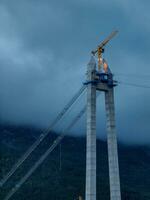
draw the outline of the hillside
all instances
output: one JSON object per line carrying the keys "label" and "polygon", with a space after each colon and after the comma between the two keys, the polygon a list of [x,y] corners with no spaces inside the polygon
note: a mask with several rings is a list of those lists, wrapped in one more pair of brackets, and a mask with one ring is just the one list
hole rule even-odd
{"label": "hillside", "polygon": [[[61,164],[60,161],[60,146],[58,146],[43,164],[21,188],[13,197],[12,200],[52,200],[72,200],[76,199],[78,195],[82,195],[84,198],[85,180],[85,138],[81,137],[73,137],[67,136],[63,141],[61,145]],[[150,199],[150,175],[149,171],[150,167],[150,148],[145,146],[131,146],[119,145],[119,159],[121,179],[122,199],[125,200],[129,199],[140,200],[146,200]],[[25,127],[0,125],[0,175],[1,178],[6,173],[25,150],[33,143],[40,133],[41,131],[32,127]],[[97,199],[105,200],[109,200],[109,193],[107,157],[107,147],[106,142],[97,139]],[[3,199],[7,192],[11,187],[21,176],[48,147],[56,136],[55,132],[51,134],[47,139],[33,155],[33,156],[29,158],[25,165],[18,170],[16,175],[12,177],[11,181],[5,184],[4,188],[0,190],[0,199]]]}

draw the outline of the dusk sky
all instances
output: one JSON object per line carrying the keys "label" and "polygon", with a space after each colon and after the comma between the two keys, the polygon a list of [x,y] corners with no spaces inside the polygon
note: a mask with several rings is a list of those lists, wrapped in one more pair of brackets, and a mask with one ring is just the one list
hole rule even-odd
{"label": "dusk sky", "polygon": [[[53,0],[0,0],[0,7],[0,98],[0,118],[2,122],[6,122],[18,124],[28,124],[40,127],[47,127],[51,121],[62,108],[77,91],[81,86],[85,79],[86,68],[91,56],[90,52],[97,47],[98,44],[114,30],[120,31],[110,42],[105,49],[104,57],[108,63],[117,80],[126,84],[119,84],[115,89],[116,120],[118,137],[121,142],[145,144],[150,144],[150,66],[149,62],[150,54],[150,1],[142,0],[123,0],[90,0],[67,0],[63,1]],[[105,134],[105,121],[104,98],[101,94],[98,99],[97,110],[97,135],[103,138]],[[85,134],[85,117],[71,134]],[[141,87],[130,86],[133,84],[147,86]]]}

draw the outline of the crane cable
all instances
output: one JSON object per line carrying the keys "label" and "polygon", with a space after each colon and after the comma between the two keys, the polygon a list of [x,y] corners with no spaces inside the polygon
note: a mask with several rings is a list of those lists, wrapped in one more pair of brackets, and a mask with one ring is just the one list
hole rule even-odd
{"label": "crane cable", "polygon": [[5,200],[9,200],[14,194],[14,193],[18,191],[18,190],[22,185],[33,173],[43,162],[47,157],[57,146],[62,140],[65,136],[68,131],[76,124],[86,111],[86,106],[84,106],[82,110],[79,113],[73,120],[69,125],[67,128],[62,131],[61,135],[56,138],[53,143],[48,149],[40,158],[33,166],[25,175],[10,191],[4,199]]}
{"label": "crane cable", "polygon": [[81,95],[84,91],[86,87],[84,84],[72,98],[68,103],[57,116],[50,125],[45,132],[44,130],[39,137],[23,155],[13,166],[10,171],[5,175],[7,176],[4,176],[0,182],[0,186],[2,187],[7,181],[16,171],[30,155],[46,137],[49,133],[54,127],[58,122],[59,121],[62,119],[67,112],[77,100]]}

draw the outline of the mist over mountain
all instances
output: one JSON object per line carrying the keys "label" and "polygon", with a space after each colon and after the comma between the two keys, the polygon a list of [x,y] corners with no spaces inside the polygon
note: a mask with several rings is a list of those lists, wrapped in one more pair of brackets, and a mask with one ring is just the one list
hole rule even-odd
{"label": "mist over mountain", "polygon": [[[0,7],[0,121],[0,178],[4,177],[18,159],[36,140],[43,130],[49,126],[57,115],[84,83],[86,78],[87,64],[90,59],[91,53],[113,30],[119,30],[118,34],[107,44],[103,57],[107,62],[118,84],[115,88],[115,109],[117,133],[119,144],[119,160],[122,196],[122,200],[150,200],[150,194],[150,114],[150,70],[149,63],[150,41],[150,11],[150,1],[140,0],[127,1],[111,0],[94,0],[90,1],[82,0],[67,0],[63,1],[53,0],[0,0]],[[85,187],[86,117],[85,115],[67,135],[60,145],[55,149],[42,165],[38,168],[13,197],[12,200],[76,200],[80,194],[84,199]],[[106,138],[106,119],[104,95],[102,92],[97,99],[97,125],[96,129],[97,137],[97,199],[109,200],[108,160]],[[0,199],[4,198],[6,194],[49,147],[57,137],[86,103],[86,93],[85,91],[64,118],[58,124],[27,160],[24,164],[4,187],[0,189]]]}
{"label": "mist over mountain", "polygon": [[[35,0],[15,0],[11,1],[5,0],[0,0],[0,7],[0,46],[0,120],[6,123],[12,123],[18,125],[24,125],[29,124],[36,127],[45,128],[62,108],[76,92],[85,80],[86,66],[90,58],[90,52],[114,30],[117,29],[119,33],[107,46],[105,50],[104,56],[117,80],[128,84],[119,84],[115,90],[115,100],[118,138],[123,142],[135,144],[150,144],[150,127],[149,123],[150,115],[150,108],[149,104],[150,98],[149,87],[136,87],[132,85],[137,85],[150,86],[150,80],[149,56],[150,44],[149,35],[150,31],[149,25],[150,17],[149,9],[150,1],[133,0],[132,2],[128,0],[124,1],[112,0],[108,2],[104,0],[96,0],[90,1],[80,0],[68,0],[64,1],[52,0]],[[98,136],[101,138],[105,128],[104,121],[105,111],[102,97],[100,98],[97,109],[99,116]],[[83,135],[84,125],[78,126],[74,132]]]}

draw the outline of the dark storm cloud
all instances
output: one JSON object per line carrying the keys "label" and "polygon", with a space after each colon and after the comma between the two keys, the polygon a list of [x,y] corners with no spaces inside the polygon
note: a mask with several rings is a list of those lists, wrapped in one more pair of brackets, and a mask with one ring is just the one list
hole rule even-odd
{"label": "dark storm cloud", "polygon": [[[149,39],[150,31],[149,24],[150,18],[148,1],[121,1],[117,0],[105,1],[68,0],[64,1],[32,0],[16,0],[10,1],[6,0],[0,2],[0,86],[1,102],[0,106],[1,114],[1,120],[19,123],[31,124],[44,126],[48,124],[56,114],[69,99],[78,89],[84,80],[84,76],[86,69],[86,65],[90,57],[90,51],[113,30],[117,28],[119,32],[118,36],[111,41],[107,47],[104,55],[112,69],[117,79],[121,81],[142,84],[150,84],[150,80],[145,78],[141,79],[136,77],[135,74],[150,74],[149,61],[150,40]],[[116,88],[116,114],[118,130],[120,140],[128,142],[146,143],[150,143],[150,127],[149,123],[150,115],[149,104],[150,94],[150,90],[121,85]],[[98,116],[102,118],[102,129],[98,127],[98,132],[103,132],[105,122],[103,105],[98,109],[104,114]],[[119,73],[131,75],[128,77],[119,76]],[[83,127],[81,132],[85,132]]]}

